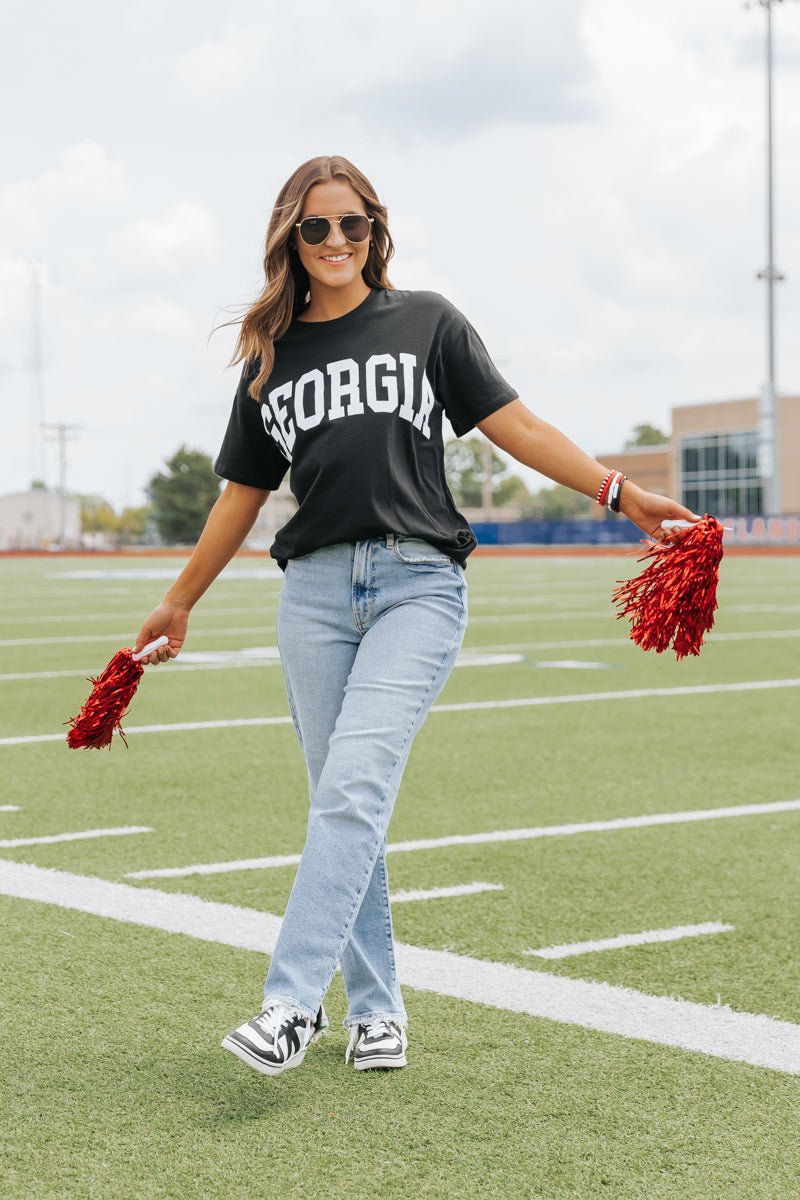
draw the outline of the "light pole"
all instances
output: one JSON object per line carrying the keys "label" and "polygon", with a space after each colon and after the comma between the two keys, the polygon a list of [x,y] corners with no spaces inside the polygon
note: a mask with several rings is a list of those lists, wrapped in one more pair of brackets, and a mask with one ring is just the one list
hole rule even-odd
{"label": "light pole", "polygon": [[54,440],[57,440],[59,448],[59,547],[63,550],[66,540],[66,503],[67,499],[66,484],[67,465],[66,448],[67,441],[74,440],[73,431],[81,430],[81,426],[75,424],[61,423],[45,424],[41,427],[45,431],[53,435]]}
{"label": "light pole", "polygon": [[42,313],[43,269],[39,263],[30,263],[31,324],[30,366],[31,374],[30,466],[31,483],[38,477],[42,484],[46,486],[47,480],[44,431],[44,382],[42,340]]}
{"label": "light pole", "polygon": [[756,277],[767,282],[767,377],[760,394],[759,407],[758,463],[762,486],[762,506],[765,513],[771,514],[779,512],[778,424],[775,372],[775,283],[784,279],[774,263],[774,194],[773,171],[773,59],[772,36],[772,5],[783,0],[755,0],[766,11],[767,143],[767,235],[768,264]]}

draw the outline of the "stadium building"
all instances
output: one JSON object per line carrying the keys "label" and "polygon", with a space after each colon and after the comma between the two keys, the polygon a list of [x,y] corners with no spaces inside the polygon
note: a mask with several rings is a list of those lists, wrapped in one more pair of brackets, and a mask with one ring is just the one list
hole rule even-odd
{"label": "stadium building", "polygon": [[[758,469],[758,401],[752,398],[674,407],[671,414],[671,433],[666,444],[596,455],[600,460],[624,472],[646,489],[673,496],[695,512],[709,512],[721,517],[790,517],[800,515],[800,396],[776,397],[778,436],[776,455],[778,474],[778,508],[776,513],[764,514],[762,481]],[[603,511],[596,507],[592,516],[603,519]]]}
{"label": "stadium building", "polygon": [[34,489],[26,492],[0,496],[0,552],[52,550],[79,546],[81,542],[81,521],[79,501],[73,497],[62,497],[57,493]]}

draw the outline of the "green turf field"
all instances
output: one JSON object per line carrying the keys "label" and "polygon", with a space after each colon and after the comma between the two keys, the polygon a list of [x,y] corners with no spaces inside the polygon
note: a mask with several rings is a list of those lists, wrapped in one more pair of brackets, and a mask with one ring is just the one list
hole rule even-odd
{"label": "green turf field", "polygon": [[[299,1069],[273,1080],[258,1075],[219,1048],[220,1037],[258,1009],[267,958],[251,946],[261,913],[281,914],[295,869],[291,863],[230,870],[231,863],[300,853],[306,816],[305,775],[273,649],[279,573],[267,560],[239,559],[196,608],[185,654],[175,664],[148,670],[125,723],[129,742],[105,752],[67,750],[62,725],[87,697],[86,679],[131,637],[178,569],[178,559],[52,559],[0,561],[0,759],[0,908],[3,917],[0,1196],[9,1200],[48,1198],[458,1198],[792,1200],[800,1196],[800,1015],[797,872],[800,832],[797,738],[799,704],[800,558],[727,558],[723,563],[717,626],[699,658],[679,664],[632,647],[610,604],[613,582],[640,569],[632,558],[473,559],[468,570],[471,618],[463,658],[416,742],[389,832],[392,893],[489,885],[469,893],[400,900],[394,906],[395,934],[404,951],[410,1047],[405,1071],[357,1074],[345,1064],[344,997],[338,975],[326,1002],[332,1028]],[[712,924],[725,929],[608,949],[581,943]],[[677,817],[588,830],[617,818]],[[558,945],[577,951],[559,959],[530,953]],[[148,874],[213,864],[214,873]],[[183,902],[187,931],[171,932]],[[89,832],[81,839],[23,842]]]}

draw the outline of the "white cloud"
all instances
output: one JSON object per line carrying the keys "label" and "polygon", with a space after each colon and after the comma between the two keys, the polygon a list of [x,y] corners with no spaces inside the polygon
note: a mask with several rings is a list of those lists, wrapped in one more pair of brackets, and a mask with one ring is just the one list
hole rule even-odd
{"label": "white cloud", "polygon": [[300,117],[311,132],[324,126],[332,115],[341,132],[346,125],[400,135],[404,140],[423,141],[464,135],[499,122],[558,121],[585,117],[593,106],[591,72],[578,35],[577,19],[583,0],[562,0],[556,5],[523,4],[505,0],[488,7],[483,0],[390,0],[380,7],[353,0],[332,7],[327,0],[306,0],[300,13],[294,5],[273,5],[269,12],[236,24],[230,11],[224,29],[171,56],[173,89],[182,102],[210,112],[229,100],[260,104],[266,134],[278,139],[288,119]]}
{"label": "white cloud", "polygon": [[122,164],[109,156],[103,146],[90,138],[61,150],[57,167],[44,171],[37,183],[46,200],[72,200],[100,205],[114,201],[124,193],[126,184],[125,170]]}
{"label": "white cloud", "polygon": [[167,337],[187,337],[199,334],[198,323],[185,309],[162,296],[155,295],[143,298],[131,306],[126,317],[127,327],[132,331],[160,335]]}
{"label": "white cloud", "polygon": [[32,302],[35,276],[44,279],[44,271],[39,265],[26,259],[0,256],[0,376],[12,370],[27,369],[30,363]]}
{"label": "white cloud", "polygon": [[[463,0],[458,4],[434,5],[417,1],[410,6],[418,21],[404,19],[399,48],[394,38],[388,53],[388,68],[383,56],[368,57],[369,102],[365,105],[363,80],[353,90],[346,107],[360,113],[370,129],[381,129],[408,142],[445,140],[464,137],[492,126],[560,123],[591,119],[598,111],[591,66],[579,38],[577,21],[581,0],[563,0],[555,6],[503,3],[488,6],[481,0]],[[426,37],[419,39],[417,22],[424,23]]]}
{"label": "white cloud", "polygon": [[439,270],[427,258],[399,255],[389,263],[389,275],[394,286],[401,290],[421,290],[438,292],[458,307],[467,301],[461,295],[457,286],[449,277]]}
{"label": "white cloud", "polygon": [[247,90],[253,83],[263,56],[263,31],[256,29],[241,29],[229,28],[221,36],[205,38],[195,45],[178,53],[173,60],[174,84],[180,100],[203,106],[212,107]]}
{"label": "white cloud", "polygon": [[0,182],[0,245],[5,243],[16,247],[34,245],[42,239],[50,222],[54,220],[63,224],[74,218],[75,213],[102,209],[119,202],[126,195],[127,181],[123,164],[109,156],[103,146],[92,140],[88,139],[61,149],[57,154],[55,164],[34,175]]}
{"label": "white cloud", "polygon": [[219,243],[212,216],[205,207],[196,203],[183,202],[176,204],[162,219],[139,219],[122,231],[119,237],[119,245],[122,259],[131,270],[147,273],[154,271],[164,274],[177,271],[199,259],[213,258],[218,251]]}

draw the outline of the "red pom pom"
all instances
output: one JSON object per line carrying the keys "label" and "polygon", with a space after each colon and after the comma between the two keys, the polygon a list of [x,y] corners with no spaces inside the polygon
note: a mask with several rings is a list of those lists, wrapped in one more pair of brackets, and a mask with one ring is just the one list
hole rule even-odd
{"label": "red pom pom", "polygon": [[640,560],[653,559],[640,576],[628,581],[622,581],[611,597],[620,610],[618,618],[629,617],[631,621],[630,638],[645,650],[655,649],[658,654],[671,647],[679,661],[688,655],[698,655],[704,633],[713,627],[719,566],[723,553],[723,526],[714,518],[706,515],[686,533],[676,532],[663,542],[650,542]]}
{"label": "red pom pom", "polygon": [[66,737],[69,748],[101,748],[110,745],[115,728],[127,745],[120,723],[135,693],[144,670],[141,663],[133,660],[131,648],[124,648],[116,653],[99,677],[89,681],[94,685],[92,692],[76,717],[70,719],[69,723],[72,727]]}

